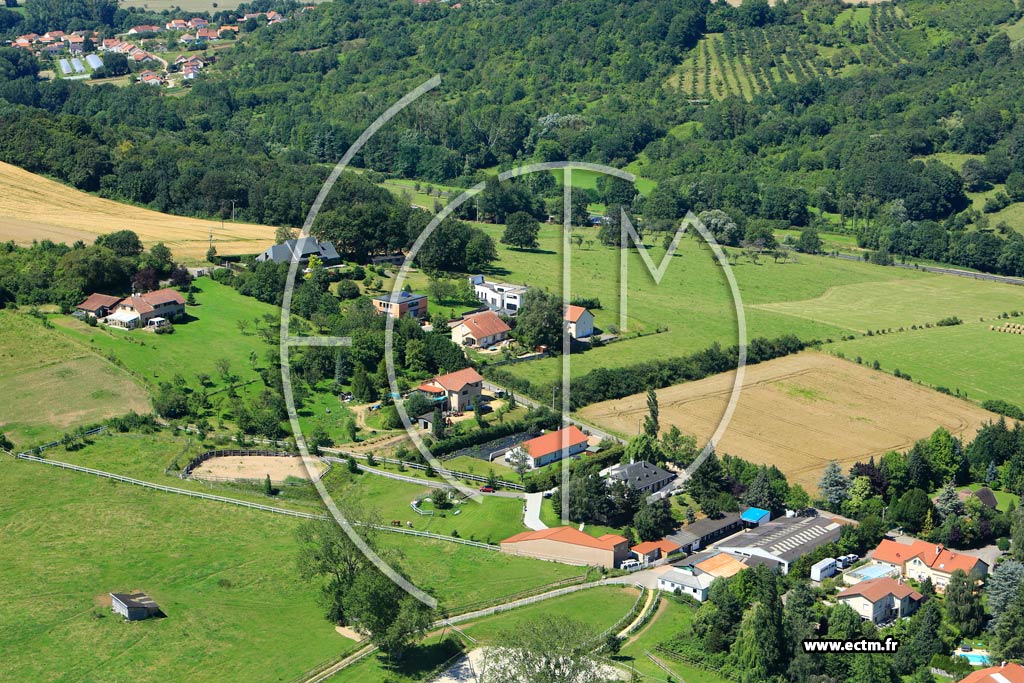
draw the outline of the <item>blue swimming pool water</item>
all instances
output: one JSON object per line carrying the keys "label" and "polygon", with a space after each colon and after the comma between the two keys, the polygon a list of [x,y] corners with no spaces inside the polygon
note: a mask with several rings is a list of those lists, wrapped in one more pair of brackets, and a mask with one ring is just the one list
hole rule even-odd
{"label": "blue swimming pool water", "polygon": [[889,575],[893,570],[889,567],[882,565],[866,565],[848,573],[848,576],[854,577],[860,580],[866,580],[878,578]]}
{"label": "blue swimming pool water", "polygon": [[959,653],[958,651],[957,656],[967,659],[970,664],[974,666],[983,666],[988,665],[990,661],[987,655],[972,652],[966,653]]}

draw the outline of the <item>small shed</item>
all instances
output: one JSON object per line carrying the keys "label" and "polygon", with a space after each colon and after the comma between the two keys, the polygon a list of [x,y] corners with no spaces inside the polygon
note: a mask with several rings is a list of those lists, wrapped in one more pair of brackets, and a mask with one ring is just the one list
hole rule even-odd
{"label": "small shed", "polygon": [[112,611],[123,616],[126,620],[131,621],[141,620],[161,614],[161,610],[155,601],[143,592],[129,593],[110,593]]}
{"label": "small shed", "polygon": [[770,521],[771,515],[770,511],[764,509],[753,507],[749,507],[740,516],[746,527],[756,527],[765,522]]}

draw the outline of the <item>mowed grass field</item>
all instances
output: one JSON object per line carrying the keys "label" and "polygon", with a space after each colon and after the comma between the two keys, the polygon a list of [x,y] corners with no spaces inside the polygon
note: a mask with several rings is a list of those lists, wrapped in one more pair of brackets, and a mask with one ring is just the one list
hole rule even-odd
{"label": "mowed grass field", "polygon": [[[238,293],[232,288],[207,278],[201,278],[195,281],[197,306],[186,306],[189,321],[175,324],[174,335],[158,335],[141,331],[126,331],[103,326],[91,327],[69,316],[56,316],[52,319],[56,327],[73,341],[87,345],[101,354],[114,356],[141,379],[153,385],[169,380],[178,372],[194,387],[198,384],[194,375],[201,372],[209,374],[214,382],[221,384],[215,365],[217,359],[226,358],[231,362],[231,371],[243,381],[256,380],[258,376],[250,361],[250,354],[257,353],[259,363],[265,363],[263,356],[269,351],[277,352],[277,348],[266,343],[255,332],[255,321],[268,313],[279,317],[279,308]],[[239,330],[239,321],[249,324],[245,334]]]}
{"label": "mowed grass field", "polygon": [[[816,256],[797,255],[797,262],[779,263],[764,257],[756,264],[734,255],[732,267],[744,305],[749,338],[793,333],[805,340],[836,340],[865,330],[933,323],[952,314],[969,321],[1024,307],[1024,288]],[[626,338],[622,341],[572,356],[571,373],[576,376],[598,367],[617,367],[669,355],[685,355],[705,348],[716,340],[726,346],[737,342],[736,318],[726,278],[709,250],[696,238],[683,238],[659,285],[652,277],[635,249],[628,254]],[[606,331],[620,324],[620,298],[619,249],[601,246],[596,240],[596,230],[583,227],[584,246],[572,248],[571,295],[599,298],[603,307],[595,312],[597,327]],[[521,251],[498,245],[500,258],[489,278],[562,291],[560,226],[543,225],[537,251]],[[553,358],[505,367],[511,373],[537,383],[552,382],[560,376],[561,359]],[[503,226],[480,225],[497,240],[502,234]],[[665,252],[660,246],[649,249],[653,262],[659,264]],[[635,332],[646,336],[629,338]],[[972,363],[969,355],[962,362]]]}
{"label": "mowed grass field", "polygon": [[[262,680],[287,681],[351,645],[323,617],[314,586],[297,578],[295,528],[302,520],[147,490],[39,464],[0,458],[0,480],[9,491],[0,502],[0,528],[4,529],[5,583],[0,600],[0,648],[4,653],[3,680],[104,682]],[[384,533],[377,542],[399,557],[413,580],[450,606],[497,599],[582,574],[580,568],[502,555],[498,552]],[[159,604],[168,617],[129,624],[109,612],[108,592],[146,590]]]}
{"label": "mowed grass field", "polygon": [[0,411],[0,430],[8,435],[17,446],[28,446],[57,437],[63,432],[133,410],[144,413],[150,410],[147,392],[130,374],[91,352],[87,347],[64,337],[58,330],[45,328],[40,320],[11,311],[0,310],[0,391],[3,407]]}
{"label": "mowed grass field", "polygon": [[[1024,407],[1024,385],[1021,381],[1021,368],[1024,357],[1024,335],[1014,335],[992,331],[988,328],[1003,321],[986,322],[970,322],[956,326],[921,329],[838,342],[828,347],[829,351],[843,354],[848,358],[862,357],[866,364],[878,359],[884,371],[891,372],[896,369],[908,374],[916,381],[960,391],[974,401],[1001,399]],[[1011,318],[1010,323],[1021,319]]]}
{"label": "mowed grass field", "polygon": [[[969,440],[984,422],[997,419],[996,415],[964,401],[849,361],[814,352],[806,352],[746,368],[743,386],[731,423],[716,447],[719,452],[742,457],[752,462],[778,466],[790,480],[815,491],[821,471],[831,459],[846,467],[860,460],[896,449],[906,449],[941,426]],[[662,426],[676,425],[705,444],[719,424],[731,392],[735,373],[729,373],[657,391]],[[603,427],[624,434],[634,433],[639,419],[646,414],[646,396],[642,394],[592,405],[581,411],[582,416]]]}
{"label": "mowed grass field", "polygon": [[[213,221],[171,215],[94,196],[0,161],[0,186],[3,192],[3,200],[0,204],[0,241],[12,240],[19,244],[30,244],[34,239],[71,243],[79,239],[89,243],[98,235],[122,229],[134,230],[147,246],[163,241],[170,248],[177,259],[189,262],[200,262],[205,258],[211,232],[219,255],[259,253],[274,243],[275,227],[252,224]],[[196,3],[209,9],[210,2]]]}

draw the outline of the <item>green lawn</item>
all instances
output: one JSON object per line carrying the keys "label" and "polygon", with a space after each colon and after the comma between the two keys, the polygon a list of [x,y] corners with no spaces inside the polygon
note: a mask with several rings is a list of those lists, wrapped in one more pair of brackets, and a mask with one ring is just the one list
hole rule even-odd
{"label": "green lawn", "polygon": [[[258,375],[251,361],[251,354],[256,353],[258,365],[264,365],[266,352],[277,352],[276,336],[272,347],[255,333],[256,320],[267,314],[279,317],[279,308],[238,293],[232,288],[207,278],[199,278],[194,285],[200,290],[195,296],[198,305],[185,308],[191,320],[175,325],[174,334],[158,335],[141,331],[126,331],[100,326],[94,328],[67,317],[62,318],[58,327],[70,337],[87,344],[102,355],[114,356],[138,377],[151,384],[168,381],[177,373],[182,374],[191,386],[197,386],[196,373],[206,372],[219,384],[215,363],[220,358],[229,359],[233,373],[245,381],[257,379]],[[249,325],[244,334],[238,327],[239,320]]]}
{"label": "green lawn", "polygon": [[[639,674],[662,682],[666,674],[647,657],[646,652],[652,651],[660,644],[673,638],[682,632],[688,632],[694,612],[694,608],[663,595],[660,606],[650,621],[628,641],[614,660],[626,669],[634,669]],[[727,680],[712,672],[672,661],[663,659],[668,667],[676,673],[679,680],[695,683],[723,683]]]}
{"label": "green lawn", "polygon": [[[1015,494],[1001,490],[992,489],[997,502],[997,509],[1004,512],[1012,502],[1015,507],[1020,505],[1020,497]],[[973,491],[981,488],[985,485],[979,483],[975,483],[964,487],[961,487],[957,490],[963,490],[968,489]]]}
{"label": "green lawn", "polygon": [[556,616],[561,619],[571,619],[579,622],[594,631],[595,635],[615,624],[627,614],[636,601],[639,592],[631,587],[603,586],[572,593],[485,618],[461,628],[466,633],[479,641],[481,645],[493,645],[503,643],[502,636],[506,633],[529,627],[532,622],[546,616]]}
{"label": "green lawn", "polygon": [[937,327],[870,337],[863,337],[827,346],[829,352],[842,352],[849,359],[859,355],[867,364],[878,359],[884,371],[900,370],[911,375],[913,379],[934,386],[944,386],[952,390],[960,389],[972,400],[1002,399],[1024,407],[1024,388],[1020,381],[1020,360],[1024,355],[1024,336],[989,331],[989,322],[969,322],[962,325],[947,327]]}
{"label": "green lawn", "polygon": [[[0,477],[6,491],[0,502],[0,526],[3,530],[5,593],[0,603],[0,651],[4,651],[4,680],[101,682],[264,680],[289,680],[343,648],[350,642],[335,633],[317,605],[314,587],[297,579],[294,530],[299,520],[152,491],[41,465],[1,458]],[[108,593],[145,589],[159,604],[168,617],[128,624],[100,604]]]}
{"label": "green lawn", "polygon": [[332,683],[401,683],[421,681],[462,651],[457,641],[447,637],[450,633],[433,635],[408,650],[398,664],[389,663],[380,654],[370,655],[326,680]]}
{"label": "green lawn", "polygon": [[25,314],[0,309],[0,390],[4,407],[0,414],[0,429],[19,447],[26,447],[57,438],[63,432],[133,410],[146,413],[150,410],[147,392],[130,374],[107,360],[92,353],[86,345],[71,342],[56,329],[44,328],[42,321]]}

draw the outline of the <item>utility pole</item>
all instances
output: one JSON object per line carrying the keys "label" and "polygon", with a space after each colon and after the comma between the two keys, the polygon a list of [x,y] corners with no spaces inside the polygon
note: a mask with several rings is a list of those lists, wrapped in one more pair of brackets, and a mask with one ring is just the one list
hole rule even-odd
{"label": "utility pole", "polygon": [[235,222],[235,209],[236,201],[237,200],[233,199],[231,201],[232,205],[232,209],[231,218],[232,222]]}

